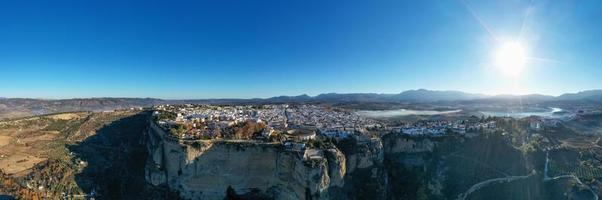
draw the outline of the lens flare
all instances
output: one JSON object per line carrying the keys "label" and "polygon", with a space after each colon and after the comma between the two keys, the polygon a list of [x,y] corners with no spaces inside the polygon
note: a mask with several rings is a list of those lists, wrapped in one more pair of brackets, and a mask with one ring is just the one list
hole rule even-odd
{"label": "lens flare", "polygon": [[496,52],[495,61],[496,66],[506,75],[509,75],[515,77],[519,75],[523,70],[525,66],[527,58],[526,52],[524,47],[520,43],[516,42],[507,42],[502,45]]}

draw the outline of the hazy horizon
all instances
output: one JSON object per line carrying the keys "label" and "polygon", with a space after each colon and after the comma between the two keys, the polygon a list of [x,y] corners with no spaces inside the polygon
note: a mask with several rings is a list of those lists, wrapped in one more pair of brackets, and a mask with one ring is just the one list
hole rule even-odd
{"label": "hazy horizon", "polygon": [[468,92],[460,90],[436,90],[424,88],[418,88],[416,89],[411,89],[405,90],[395,93],[389,93],[367,92],[328,92],[313,94],[304,93],[298,94],[286,94],[270,96],[262,96],[240,97],[228,97],[206,98],[167,98],[148,96],[83,96],[61,97],[57,98],[37,97],[20,97],[0,96],[0,98],[14,98],[33,99],[50,100],[73,99],[81,99],[104,98],[147,98],[167,100],[193,100],[216,99],[261,99],[284,96],[294,97],[295,96],[307,95],[311,97],[315,97],[322,94],[332,94],[330,93],[339,94],[373,94],[390,95],[399,94],[403,92],[415,90],[425,90],[441,92],[446,91],[452,91],[461,92],[469,94],[482,95],[491,97],[511,95],[512,96],[539,95],[557,97],[564,94],[572,94],[587,91],[598,90],[602,90],[602,89],[592,89],[575,91],[552,95],[550,94],[533,93],[517,94],[491,94]]}

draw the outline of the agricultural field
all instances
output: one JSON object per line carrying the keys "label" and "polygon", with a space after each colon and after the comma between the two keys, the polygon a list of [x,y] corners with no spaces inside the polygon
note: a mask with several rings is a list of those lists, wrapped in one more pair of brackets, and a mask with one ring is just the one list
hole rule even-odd
{"label": "agricultural field", "polygon": [[[102,148],[103,145],[89,142],[96,137],[102,137],[98,133],[114,132],[118,134],[126,132],[134,136],[143,134],[147,113],[139,111],[120,111],[96,113],[88,112],[75,112],[54,114],[0,121],[0,195],[5,194],[21,199],[67,198],[92,197],[99,186],[84,183],[83,175],[96,172],[90,165],[91,157],[100,152],[93,151],[85,152],[81,149],[93,149]],[[132,119],[137,120],[136,127],[129,127],[132,132],[123,131],[120,127],[111,127],[116,123],[125,119]],[[116,152],[104,152],[109,156]]]}

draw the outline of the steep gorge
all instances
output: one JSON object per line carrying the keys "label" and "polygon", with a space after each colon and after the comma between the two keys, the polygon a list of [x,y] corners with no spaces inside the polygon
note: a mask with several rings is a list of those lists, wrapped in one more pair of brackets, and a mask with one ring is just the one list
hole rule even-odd
{"label": "steep gorge", "polygon": [[[562,192],[572,191],[573,185],[563,183],[548,183],[544,185],[541,181],[539,153],[535,152],[526,154],[518,150],[508,142],[508,135],[499,134],[483,135],[471,138],[454,135],[439,137],[411,137],[393,134],[387,134],[380,138],[353,137],[333,142],[337,148],[306,151],[297,151],[285,148],[280,143],[268,143],[245,141],[220,140],[180,141],[165,137],[165,133],[151,122],[146,138],[146,145],[150,155],[145,168],[147,182],[155,186],[165,186],[178,193],[183,199],[224,199],[230,186],[237,195],[261,194],[260,198],[280,199],[454,199],[460,196],[469,199],[473,196],[481,196],[484,192],[473,192],[469,197],[465,193],[474,185],[484,181],[500,178],[516,176],[526,176],[525,180],[518,180],[511,183],[497,183],[488,185],[481,190],[497,189],[492,193],[503,199],[524,198],[528,199],[549,198]],[[509,188],[521,188],[513,193],[508,193]]]}

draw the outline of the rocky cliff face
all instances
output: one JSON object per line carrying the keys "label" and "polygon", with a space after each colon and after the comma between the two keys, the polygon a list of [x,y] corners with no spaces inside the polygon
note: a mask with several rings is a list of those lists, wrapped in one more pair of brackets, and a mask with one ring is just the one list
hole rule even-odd
{"label": "rocky cliff face", "polygon": [[344,186],[341,190],[337,190],[338,194],[332,199],[385,199],[386,195],[387,181],[387,174],[383,167],[383,163],[384,155],[382,143],[379,138],[370,139],[368,138],[355,137],[347,140],[337,142],[336,145],[344,154],[346,158],[347,172],[344,178]]}
{"label": "rocky cliff face", "polygon": [[257,189],[277,199],[329,199],[329,188],[344,186],[343,178],[346,173],[345,156],[337,149],[320,150],[314,153],[322,156],[305,157],[303,152],[284,149],[280,144],[221,141],[199,141],[192,143],[185,143],[165,137],[165,133],[152,123],[148,134],[147,147],[150,154],[146,169],[146,180],[153,185],[166,185],[171,189],[179,192],[181,197],[188,199],[224,199],[227,187],[231,186],[239,194]]}
{"label": "rocky cliff face", "polygon": [[[225,199],[227,187],[232,187],[237,194],[250,194],[258,191],[271,199],[376,199],[444,199],[455,198],[468,193],[473,197],[503,196],[508,199],[519,197],[529,197],[517,199],[548,199],[575,190],[575,184],[558,183],[559,185],[542,184],[540,175],[527,175],[535,169],[528,168],[528,161],[533,166],[542,166],[542,160],[530,159],[536,157],[537,152],[527,155],[513,147],[509,139],[502,134],[491,134],[468,138],[458,136],[438,137],[410,137],[393,134],[387,134],[380,138],[353,137],[333,142],[335,147],[328,149],[310,149],[303,151],[295,151],[288,149],[277,143],[265,143],[238,141],[209,141],[183,142],[165,137],[165,133],[152,124],[147,134],[146,146],[150,155],[146,167],[146,182],[156,186],[167,186],[170,190],[177,191],[184,199]],[[487,186],[496,189],[468,192],[470,188],[482,182],[506,176],[505,174],[516,176],[526,176],[525,181],[506,182]],[[545,190],[533,193],[541,188]]]}
{"label": "rocky cliff face", "polygon": [[430,139],[426,138],[413,138],[398,136],[391,134],[386,136],[383,140],[384,151],[388,154],[403,153],[413,153],[432,152],[434,148],[436,143]]}
{"label": "rocky cliff face", "polygon": [[392,154],[431,151],[434,146],[432,141],[393,137],[382,140],[378,138],[371,139],[358,137],[336,142],[336,148],[328,149],[311,149],[303,151],[290,150],[277,143],[262,143],[243,141],[229,141],[211,140],[183,142],[166,137],[166,133],[151,122],[146,141],[149,158],[146,168],[146,181],[156,186],[164,185],[177,192],[185,199],[224,199],[227,187],[231,186],[239,195],[256,190],[276,199],[386,199],[388,188],[388,172],[384,165],[385,155]]}

